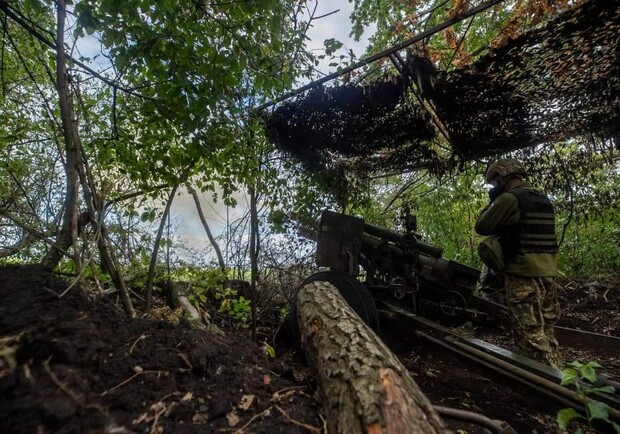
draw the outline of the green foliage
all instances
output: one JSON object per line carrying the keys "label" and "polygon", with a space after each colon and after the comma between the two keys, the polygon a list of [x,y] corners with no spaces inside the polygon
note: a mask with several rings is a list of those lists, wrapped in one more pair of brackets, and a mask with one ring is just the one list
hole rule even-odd
{"label": "green foliage", "polygon": [[200,268],[182,264],[171,271],[170,278],[175,281],[189,282],[190,292],[188,296],[189,301],[197,307],[202,303],[206,303],[208,299],[208,295],[211,291],[215,291],[216,299],[220,289],[228,277],[229,270],[223,270],[220,268]]}
{"label": "green foliage", "polygon": [[[596,369],[603,367],[596,362],[591,361],[586,363],[582,363],[574,361],[569,364],[569,367],[562,370],[561,385],[572,385],[580,396],[587,397],[597,393],[614,393],[614,386],[593,387],[597,380]],[[616,433],[620,433],[620,426],[609,419],[609,409],[608,405],[602,402],[592,399],[587,402],[586,407],[586,415],[584,416],[572,408],[563,409],[559,411],[556,418],[558,425],[561,430],[566,430],[570,422],[574,420],[582,420],[587,422],[589,426],[596,420],[604,421],[612,426]],[[581,430],[576,430],[575,434],[581,432]]]}
{"label": "green foliage", "polygon": [[[540,0],[514,0],[501,2],[492,8],[436,34],[418,45],[417,50],[425,52],[436,65],[445,68],[467,64],[484,54],[489,46],[500,46],[506,41],[533,27],[539,26],[545,17],[551,17],[575,3],[567,0],[558,0],[551,2]],[[461,0],[418,0],[402,1],[380,0],[353,0],[354,8],[350,18],[353,24],[351,35],[358,41],[366,29],[374,25],[377,29],[370,39],[369,53],[375,53],[410,38],[432,27],[467,11],[472,7],[471,3]]]}
{"label": "green foliage", "polygon": [[324,40],[325,53],[330,56],[340,49],[343,45],[343,43],[333,38],[332,38]]}
{"label": "green foliage", "polygon": [[576,140],[519,153],[519,157],[526,162],[528,171],[534,183],[545,191],[549,193],[556,209],[557,217],[557,233],[560,241],[559,268],[565,274],[572,277],[579,277],[595,275],[616,275],[620,265],[620,197],[617,192],[620,188],[620,173],[618,161],[608,143],[594,140]]}
{"label": "green foliage", "polygon": [[287,304],[286,306],[283,306],[278,310],[279,314],[279,322],[281,323],[288,317],[290,313],[290,309]]}
{"label": "green foliage", "polygon": [[400,232],[404,231],[400,219],[403,206],[408,206],[417,218],[418,232],[424,241],[440,246],[444,249],[444,257],[462,262],[474,266],[479,266],[480,262],[477,253],[477,245],[481,238],[475,234],[474,225],[477,217],[488,201],[485,189],[480,174],[483,169],[480,165],[472,165],[457,174],[438,179],[424,172],[398,177],[385,178],[371,186],[368,195],[369,200],[364,204],[355,208],[353,212],[365,218],[368,222]]}
{"label": "green foliage", "polygon": [[262,347],[263,352],[269,357],[271,358],[275,358],[276,357],[276,353],[274,348],[266,342],[263,342]]}
{"label": "green foliage", "polygon": [[[95,186],[107,190],[105,199],[114,199],[141,191],[154,201],[160,196],[154,186],[164,184],[174,185],[186,180],[228,205],[234,205],[233,195],[243,184],[274,193],[269,199],[275,203],[286,186],[286,180],[277,177],[278,167],[265,162],[272,148],[251,108],[291,87],[295,80],[310,71],[315,57],[305,50],[307,25],[303,17],[303,2],[297,0],[248,2],[206,2],[158,0],[154,1],[80,0],[68,3],[75,23],[66,33],[67,50],[76,55],[86,35],[101,42],[102,52],[90,57],[98,61],[94,69],[104,70],[105,81],[79,69],[70,69],[72,91],[81,140]],[[54,79],[54,54],[13,21],[6,19],[3,35],[3,92],[0,104],[0,153],[7,166],[0,167],[0,203],[19,201],[18,217],[46,236],[52,237],[57,229],[56,217],[61,207],[64,177],[59,150],[63,145]],[[56,18],[55,4],[39,0],[16,0],[9,6],[37,25],[52,42]],[[132,221],[137,216],[144,223],[157,221],[159,213],[155,208],[136,202],[111,214]],[[127,246],[129,229],[120,218],[112,234],[123,264],[134,263],[133,252]],[[20,238],[20,229],[16,228],[2,241],[3,246]],[[216,187],[221,189],[222,195],[218,197]]]}
{"label": "green foliage", "polygon": [[234,181],[242,181],[254,173],[255,157],[246,144],[250,102],[258,96],[268,98],[291,86],[295,76],[309,59],[303,49],[303,27],[291,19],[298,11],[296,1],[200,3],[185,1],[125,2],[84,0],[75,6],[80,30],[99,35],[126,87],[141,89],[141,98],[124,94],[117,98],[117,111],[123,114],[116,119],[117,143],[115,156],[133,180],[144,182],[174,182],[187,167],[191,167],[196,181],[208,188],[215,181],[222,185],[226,199],[235,190]]}
{"label": "green foliage", "polygon": [[216,298],[220,297],[221,303],[219,310],[220,313],[225,313],[234,319],[241,328],[244,329],[248,329],[251,321],[251,301],[242,296],[237,296],[237,292],[233,290],[227,289],[216,295]]}
{"label": "green foliage", "polygon": [[[587,219],[575,219],[567,228],[559,257],[559,267],[567,276],[612,275],[620,269],[620,238],[619,225],[617,221],[618,215],[617,210],[608,210],[600,216],[593,216]],[[566,216],[561,216],[562,220],[566,221]]]}
{"label": "green foliage", "polygon": [[474,231],[475,222],[480,212],[489,201],[476,167],[473,167],[455,177],[442,182],[437,182],[429,186],[432,192],[428,194],[421,194],[414,202],[413,210],[418,214],[418,223],[420,231],[428,241],[444,248],[444,256],[474,266],[480,266],[479,259],[477,255],[477,248],[480,238]]}

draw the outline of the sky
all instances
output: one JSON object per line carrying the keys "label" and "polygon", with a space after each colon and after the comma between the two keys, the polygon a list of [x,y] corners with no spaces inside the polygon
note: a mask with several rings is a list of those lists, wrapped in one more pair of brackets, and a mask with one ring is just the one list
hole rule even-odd
{"label": "sky", "polygon": [[[325,39],[333,38],[343,43],[343,48],[336,54],[344,54],[344,51],[350,49],[355,53],[358,58],[362,57],[367,44],[368,35],[372,32],[372,28],[364,34],[359,42],[354,41],[349,35],[351,28],[351,23],[349,17],[354,6],[347,0],[318,0],[318,5],[315,16],[320,17],[329,14],[331,14],[313,22],[312,26],[309,30],[308,35],[311,40],[308,45],[309,49],[319,50],[323,48]],[[329,59],[324,59],[318,67],[323,73],[329,73],[334,72],[335,67],[328,67]]]}
{"label": "sky", "polygon": [[[358,58],[362,57],[365,51],[368,35],[373,33],[371,28],[358,43],[349,37],[351,26],[349,18],[353,5],[346,0],[318,0],[318,6],[315,13],[315,17],[329,15],[314,21],[308,32],[308,49],[315,50],[322,50],[326,39],[333,38],[343,43],[343,48],[336,54],[343,54],[345,50],[352,50]],[[176,197],[171,208],[172,219],[175,223],[177,239],[181,244],[198,249],[209,244],[208,239],[196,211],[193,199],[188,193],[184,192]],[[214,236],[220,235],[226,227],[228,211],[228,220],[233,221],[241,217],[248,209],[248,199],[242,192],[235,197],[238,203],[237,207],[228,209],[219,201],[216,205],[212,202],[210,194],[205,193],[200,196],[202,208],[206,219]],[[330,60],[324,59],[317,68],[325,75],[335,71],[335,67],[328,67]],[[308,3],[313,6],[317,2],[313,1]]]}

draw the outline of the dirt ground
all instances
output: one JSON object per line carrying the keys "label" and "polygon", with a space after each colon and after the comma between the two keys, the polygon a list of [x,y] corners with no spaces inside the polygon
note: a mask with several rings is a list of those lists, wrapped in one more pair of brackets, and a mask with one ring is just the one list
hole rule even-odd
{"label": "dirt ground", "polygon": [[[59,300],[57,296],[68,286],[65,280],[49,275],[36,266],[0,268],[0,433],[162,433],[226,432],[265,433],[324,432],[324,423],[312,379],[293,352],[277,348],[278,359],[270,359],[259,347],[242,336],[230,332],[225,335],[196,331],[164,321],[140,318],[130,319],[117,309],[112,300],[98,299],[95,303],[76,288]],[[424,392],[434,404],[474,411],[507,422],[520,433],[556,433],[554,418],[537,409],[535,399],[498,385],[481,371],[431,346],[417,346],[399,354]],[[609,285],[602,287],[586,283],[566,282],[561,295],[565,314],[560,324],[618,336],[620,320],[620,289]],[[452,426],[470,434],[478,431]]]}
{"label": "dirt ground", "polygon": [[192,330],[163,321],[128,318],[110,302],[92,302],[75,288],[61,300],[56,297],[68,284],[46,274],[38,267],[7,267],[0,272],[0,433],[161,433],[233,432],[272,433],[319,432],[323,425],[319,415],[317,400],[310,395],[307,385],[296,380],[291,369],[276,361],[271,361],[256,345],[241,336],[221,336]]}
{"label": "dirt ground", "polygon": [[[528,395],[526,390],[508,388],[500,378],[491,375],[480,367],[430,345],[422,344],[410,350],[399,353],[401,360],[410,370],[421,389],[434,404],[463,409],[479,413],[494,419],[505,421],[519,433],[535,433],[539,434],[558,433],[555,415],[548,415],[543,409],[546,403],[541,401],[534,395]],[[613,336],[620,336],[620,287],[616,282],[584,281],[580,282],[560,280],[561,289],[559,293],[562,315],[558,325]],[[585,362],[593,360],[598,362],[604,367],[596,371],[616,381],[620,381],[620,360],[607,357],[603,354],[562,347],[561,354],[566,362],[576,361]],[[516,351],[516,345],[507,329],[497,326],[492,329],[485,327],[473,327],[475,336],[502,347]],[[584,432],[596,432],[585,426],[580,426]]]}

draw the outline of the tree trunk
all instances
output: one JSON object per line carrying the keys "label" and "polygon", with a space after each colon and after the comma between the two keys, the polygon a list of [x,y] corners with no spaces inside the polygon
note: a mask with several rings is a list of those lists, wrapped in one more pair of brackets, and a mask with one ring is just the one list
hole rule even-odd
{"label": "tree trunk", "polygon": [[226,266],[225,262],[218,244],[212,234],[203,212],[197,192],[191,186],[187,186],[188,191],[192,196],[194,200],[199,217],[202,223],[208,238],[217,256],[219,267],[223,270],[225,270]]}
{"label": "tree trunk", "polygon": [[102,263],[102,265],[110,275],[115,286],[120,291],[123,304],[126,313],[132,317],[136,316],[126,283],[122,273],[115,254],[113,250],[109,248],[110,242],[107,229],[103,222],[99,222],[101,234],[98,240],[98,246]]}
{"label": "tree trunk", "polygon": [[[56,244],[66,251],[73,243],[74,247],[73,258],[76,262],[76,267],[80,268],[80,253],[77,249],[77,205],[79,191],[78,168],[80,161],[80,153],[77,127],[74,119],[75,115],[72,98],[69,89],[69,83],[66,66],[66,58],[64,47],[65,17],[66,13],[64,0],[58,0],[57,5],[56,64],[57,80],[56,84],[59,100],[66,154],[65,170],[66,174],[66,188],[64,204],[64,214],[61,228],[56,240]],[[45,268],[54,269],[62,257],[62,252],[53,247],[44,258],[42,262]]]}
{"label": "tree trunk", "polygon": [[170,211],[171,206],[177,191],[179,184],[175,184],[171,191],[163,213],[156,237],[149,267],[146,285],[146,292],[145,299],[146,297],[145,308],[146,312],[149,312],[152,306],[152,293],[155,271],[160,244],[166,220]]}
{"label": "tree trunk", "polygon": [[258,227],[257,198],[256,185],[250,187],[250,246],[251,280],[251,336],[253,341],[257,342],[257,292],[258,266],[258,258],[260,242]]}
{"label": "tree trunk", "polygon": [[371,434],[388,433],[445,433],[449,432],[426,397],[420,390],[406,369],[374,332],[363,322],[342,297],[334,286],[326,282],[313,282],[301,288],[297,298],[297,318],[301,332],[301,344],[307,359],[318,381],[330,433],[367,433]]}

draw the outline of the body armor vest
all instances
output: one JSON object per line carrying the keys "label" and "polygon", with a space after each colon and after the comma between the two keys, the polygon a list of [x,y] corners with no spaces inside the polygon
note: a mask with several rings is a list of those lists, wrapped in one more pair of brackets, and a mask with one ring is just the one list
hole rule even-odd
{"label": "body armor vest", "polygon": [[516,188],[507,192],[513,195],[517,199],[520,212],[520,222],[513,228],[513,240],[517,242],[512,248],[514,253],[558,253],[558,248],[555,230],[555,214],[553,206],[547,196],[542,193],[535,190],[522,188]]}

